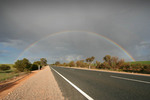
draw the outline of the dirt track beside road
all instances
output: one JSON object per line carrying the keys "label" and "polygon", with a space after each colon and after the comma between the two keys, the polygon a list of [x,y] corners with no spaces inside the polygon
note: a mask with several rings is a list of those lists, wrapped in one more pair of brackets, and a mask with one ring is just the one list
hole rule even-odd
{"label": "dirt track beside road", "polygon": [[65,98],[62,95],[62,94],[54,77],[49,66],[46,66],[46,68],[40,71],[28,79],[21,85],[15,89],[4,98],[2,99],[5,100],[62,100]]}

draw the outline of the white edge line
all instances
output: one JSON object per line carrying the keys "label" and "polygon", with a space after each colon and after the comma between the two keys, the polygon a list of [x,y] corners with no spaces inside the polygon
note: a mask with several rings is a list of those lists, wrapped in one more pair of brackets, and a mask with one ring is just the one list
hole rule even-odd
{"label": "white edge line", "polygon": [[115,76],[109,76],[111,77],[121,79],[133,81],[144,83],[150,84],[150,82],[146,81],[138,80],[127,78]]}
{"label": "white edge line", "polygon": [[95,100],[88,95],[75,85],[62,75],[54,69],[51,67],[52,71],[53,70],[58,74],[64,79],[77,90],[84,96],[89,100]]}

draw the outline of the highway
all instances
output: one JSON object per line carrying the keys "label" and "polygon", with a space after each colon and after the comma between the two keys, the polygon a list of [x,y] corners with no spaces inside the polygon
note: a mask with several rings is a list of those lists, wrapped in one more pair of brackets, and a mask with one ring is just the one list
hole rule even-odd
{"label": "highway", "polygon": [[[133,75],[129,74],[114,73],[110,72],[96,71],[86,70],[70,68],[58,67],[56,67],[52,66],[54,67],[50,67],[55,78],[62,92],[64,97],[69,99],[70,100],[88,100],[86,99],[93,100],[91,99],[98,100],[150,100],[150,76]],[[74,86],[71,85],[73,84]]]}

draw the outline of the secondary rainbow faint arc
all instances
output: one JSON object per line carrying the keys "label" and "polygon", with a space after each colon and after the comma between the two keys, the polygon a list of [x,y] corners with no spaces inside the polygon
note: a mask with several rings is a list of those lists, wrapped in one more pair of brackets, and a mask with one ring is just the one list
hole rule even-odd
{"label": "secondary rainbow faint arc", "polygon": [[24,51],[20,53],[21,54],[17,57],[16,61],[17,60],[26,52],[35,45],[39,42],[46,39],[51,36],[58,34],[69,32],[83,32],[97,35],[101,37],[105,40],[114,45],[124,52],[131,60],[132,58],[132,61],[136,61],[135,60],[131,55],[131,54],[127,52],[124,48],[112,40],[107,37],[100,34],[94,32],[84,31],[72,31],[68,30],[70,31],[62,31],[50,34],[44,37],[37,41],[36,41],[28,46],[28,47],[24,49]]}

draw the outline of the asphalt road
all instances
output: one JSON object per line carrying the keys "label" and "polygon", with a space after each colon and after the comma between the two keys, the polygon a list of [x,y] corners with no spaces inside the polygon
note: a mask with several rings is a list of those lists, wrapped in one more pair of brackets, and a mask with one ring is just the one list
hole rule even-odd
{"label": "asphalt road", "polygon": [[56,80],[57,81],[60,88],[63,93],[64,97],[69,99],[70,100],[82,100],[87,99],[85,96],[80,93],[65,80],[57,73],[59,73],[75,85],[79,88],[89,96],[95,100],[150,100],[150,77],[148,76],[133,75],[125,74],[113,73],[109,72],[95,71],[85,70],[69,68],[57,67],[51,67],[51,68]]}

